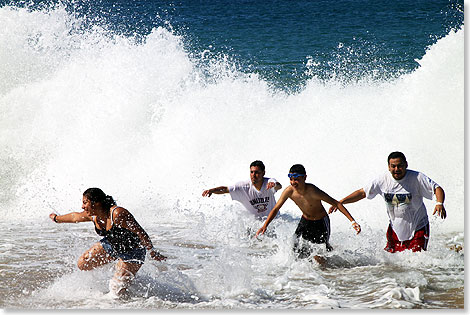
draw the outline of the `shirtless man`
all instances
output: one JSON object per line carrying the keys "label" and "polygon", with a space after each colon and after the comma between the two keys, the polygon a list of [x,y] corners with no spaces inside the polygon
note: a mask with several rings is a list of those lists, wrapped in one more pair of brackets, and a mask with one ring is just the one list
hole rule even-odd
{"label": "shirtless man", "polygon": [[[321,202],[323,201],[335,206],[350,220],[354,229],[360,234],[361,229],[360,225],[356,223],[351,215],[344,206],[314,185],[305,182],[307,175],[304,167],[300,164],[296,164],[291,167],[288,175],[291,185],[284,190],[276,204],[267,218],[262,228],[261,227],[255,235],[264,234],[268,226],[288,198],[293,200],[303,213],[302,217],[295,232],[296,237],[296,241],[294,245],[294,251],[298,253],[300,258],[304,258],[310,255],[309,250],[305,248],[299,249],[299,241],[300,237],[310,242],[320,244],[324,242],[328,251],[333,250],[329,244],[330,228],[330,221],[328,215]],[[317,256],[313,257],[321,264],[325,262],[324,258]]]}

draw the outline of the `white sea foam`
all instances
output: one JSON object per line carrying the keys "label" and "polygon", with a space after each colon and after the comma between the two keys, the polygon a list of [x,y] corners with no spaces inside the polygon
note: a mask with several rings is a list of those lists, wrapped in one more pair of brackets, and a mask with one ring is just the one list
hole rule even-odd
{"label": "white sea foam", "polygon": [[[211,73],[219,73],[217,81],[209,83],[184,49],[180,38],[161,28],[153,30],[141,44],[96,28],[84,33],[72,33],[71,28],[76,22],[62,9],[34,12],[5,7],[0,10],[6,29],[22,30],[2,33],[0,53],[2,57],[1,132],[3,170],[2,185],[9,188],[3,198],[23,207],[31,215],[43,215],[51,208],[71,208],[77,205],[81,190],[89,186],[99,186],[133,208],[141,207],[159,194],[158,204],[184,202],[200,206],[209,204],[198,197],[204,187],[245,179],[247,165],[254,159],[264,159],[268,173],[287,185],[285,174],[292,163],[304,163],[311,181],[338,198],[359,187],[386,167],[384,160],[391,150],[401,150],[407,154],[411,168],[423,171],[446,189],[449,218],[443,226],[450,230],[463,230],[463,112],[464,82],[463,29],[450,34],[433,45],[419,62],[422,67],[389,83],[366,82],[344,86],[334,82],[320,83],[313,78],[302,92],[291,95],[272,92],[266,83],[254,76],[242,75],[220,60],[213,63]],[[377,203],[365,203],[353,210],[365,221],[379,207]],[[380,210],[377,216],[383,221],[384,212]]]}

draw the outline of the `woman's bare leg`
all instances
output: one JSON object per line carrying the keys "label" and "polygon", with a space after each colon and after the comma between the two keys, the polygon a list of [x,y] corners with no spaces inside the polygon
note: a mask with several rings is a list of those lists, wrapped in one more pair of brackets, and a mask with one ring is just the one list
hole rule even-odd
{"label": "woman's bare leg", "polygon": [[121,258],[116,265],[116,270],[114,276],[110,281],[109,288],[110,286],[110,291],[121,297],[126,297],[128,294],[128,288],[133,280],[135,275],[142,265],[135,263],[125,262]]}
{"label": "woman's bare leg", "polygon": [[97,267],[107,264],[115,259],[106,253],[100,242],[97,242],[88,250],[82,254],[78,261],[77,265],[80,270],[91,270]]}

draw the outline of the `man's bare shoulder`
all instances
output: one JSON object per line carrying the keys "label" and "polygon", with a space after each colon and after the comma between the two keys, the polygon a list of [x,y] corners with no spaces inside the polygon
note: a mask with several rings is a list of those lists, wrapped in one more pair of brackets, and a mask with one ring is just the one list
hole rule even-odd
{"label": "man's bare shoulder", "polygon": [[291,195],[294,190],[292,186],[290,184],[284,191],[285,194],[287,194]]}
{"label": "man's bare shoulder", "polygon": [[284,201],[290,198],[291,199],[292,199],[293,189],[293,187],[291,186],[287,186],[289,187],[285,188],[281,195],[279,200],[284,200]]}
{"label": "man's bare shoulder", "polygon": [[309,183],[306,183],[306,187],[308,194],[312,196],[319,197],[319,196],[322,192],[322,190],[318,188],[318,187],[313,184]]}
{"label": "man's bare shoulder", "polygon": [[310,191],[319,191],[319,188],[313,184],[311,183],[306,183],[305,186],[306,184],[306,189]]}

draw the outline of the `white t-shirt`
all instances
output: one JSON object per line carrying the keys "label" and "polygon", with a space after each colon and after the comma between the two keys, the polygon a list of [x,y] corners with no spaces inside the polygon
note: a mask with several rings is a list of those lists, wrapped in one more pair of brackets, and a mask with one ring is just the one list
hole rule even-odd
{"label": "white t-shirt", "polygon": [[268,182],[272,182],[276,183],[276,180],[273,178],[264,178],[262,186],[259,191],[255,188],[250,180],[246,181],[239,182],[232,186],[228,187],[232,200],[236,200],[243,204],[246,209],[258,217],[267,216],[270,212],[274,206],[276,202],[274,195],[275,191],[274,187],[268,190],[266,188]]}
{"label": "white t-shirt", "polygon": [[386,204],[391,226],[400,241],[403,241],[412,239],[416,230],[420,229],[429,223],[426,208],[423,202],[423,198],[432,199],[435,189],[440,186],[425,175],[417,171],[407,170],[404,178],[400,180],[395,180],[389,171],[376,179],[363,188],[368,199],[372,199],[379,194],[384,198]]}

